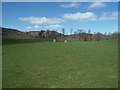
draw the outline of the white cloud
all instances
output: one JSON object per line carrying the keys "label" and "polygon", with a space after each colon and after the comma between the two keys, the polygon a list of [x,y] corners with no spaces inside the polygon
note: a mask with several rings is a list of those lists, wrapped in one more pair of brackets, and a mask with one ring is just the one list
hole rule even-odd
{"label": "white cloud", "polygon": [[53,30],[63,28],[61,25],[57,24],[53,24],[49,25],[45,25],[41,26],[37,25],[33,26],[27,26],[26,29],[37,29],[41,27],[41,28],[45,28],[51,30]]}
{"label": "white cloud", "polygon": [[97,21],[95,20],[103,21],[108,20],[106,21],[111,20],[117,20],[118,18],[118,12],[116,11],[112,11],[114,12],[103,12],[99,17],[95,14],[92,12],[81,13],[79,12],[71,14],[64,14],[63,17],[64,20],[68,20],[81,21]]}
{"label": "white cloud", "polygon": [[83,21],[93,21],[97,20],[97,17],[94,13],[90,12],[83,13],[77,12],[78,13],[68,14],[64,14],[63,17],[65,20],[70,20]]}
{"label": "white cloud", "polygon": [[61,25],[57,24],[53,25],[46,26],[46,28],[51,30],[63,28]]}
{"label": "white cloud", "polygon": [[32,28],[36,29],[41,27],[38,25],[34,25],[36,26],[26,26],[26,29],[34,29]]}
{"label": "white cloud", "polygon": [[72,2],[70,3],[64,4],[60,4],[60,7],[65,8],[79,8],[80,6],[80,4],[76,2]]}
{"label": "white cloud", "polygon": [[90,9],[97,8],[102,8],[106,6],[106,4],[102,2],[94,2],[91,4],[90,5],[88,8]]}
{"label": "white cloud", "polygon": [[99,18],[99,20],[105,21],[108,20],[117,20],[118,18],[118,12],[116,11],[112,12],[106,12],[102,13],[102,14]]}
{"label": "white cloud", "polygon": [[34,28],[40,28],[40,26],[36,25],[35,24]]}
{"label": "white cloud", "polygon": [[27,26],[26,29],[31,29],[32,27],[31,26]]}
{"label": "white cloud", "polygon": [[28,22],[32,24],[42,25],[41,24],[43,25],[46,24],[57,24],[61,22],[61,19],[56,18],[52,18],[40,17],[28,17],[26,18],[19,18],[19,20],[24,22]]}

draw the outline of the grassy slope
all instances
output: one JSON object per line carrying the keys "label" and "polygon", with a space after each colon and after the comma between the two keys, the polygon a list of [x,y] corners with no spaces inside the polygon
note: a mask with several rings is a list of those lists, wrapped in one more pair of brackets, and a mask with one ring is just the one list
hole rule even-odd
{"label": "grassy slope", "polygon": [[67,43],[59,42],[55,43],[49,42],[42,42],[26,43],[22,41],[20,42],[22,43],[18,43],[14,41],[13,43],[6,43],[3,47],[3,87],[29,87],[29,88],[33,87],[37,88],[42,87],[42,88],[46,87],[50,88],[61,87],[73,87],[88,88],[93,87],[91,88],[97,87],[97,88],[101,87],[110,88],[117,87],[118,80],[117,76],[118,74],[117,69],[118,71],[118,53],[117,51],[118,49],[116,40],[112,40],[110,41],[90,42],[71,42]]}
{"label": "grassy slope", "polygon": [[2,49],[1,40],[0,43],[0,89],[2,89]]}

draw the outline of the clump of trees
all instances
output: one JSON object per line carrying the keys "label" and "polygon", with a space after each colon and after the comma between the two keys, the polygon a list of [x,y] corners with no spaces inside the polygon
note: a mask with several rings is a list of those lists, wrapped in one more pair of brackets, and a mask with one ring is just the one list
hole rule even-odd
{"label": "clump of trees", "polygon": [[110,31],[109,33],[105,32],[104,34],[99,32],[94,32],[92,35],[90,28],[87,32],[83,29],[77,29],[77,31],[74,31],[74,35],[76,36],[79,35],[80,36],[82,34],[86,35],[84,36],[91,35],[92,37],[91,41],[92,40],[98,41],[103,40],[116,39],[118,39],[120,35],[120,32],[117,31],[112,33]]}

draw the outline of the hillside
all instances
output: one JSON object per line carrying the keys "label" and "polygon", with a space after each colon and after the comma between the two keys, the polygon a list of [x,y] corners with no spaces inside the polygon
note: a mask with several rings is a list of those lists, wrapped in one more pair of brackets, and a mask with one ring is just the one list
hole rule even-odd
{"label": "hillside", "polygon": [[5,39],[32,39],[33,37],[31,34],[24,32],[14,29],[6,28],[2,28],[2,38]]}
{"label": "hillside", "polygon": [[34,31],[24,32],[23,32],[19,30],[7,28],[3,28],[0,30],[2,34],[1,34],[3,39],[30,39],[43,38],[54,38],[58,36],[62,35],[62,34],[55,31],[46,30],[48,31],[44,30]]}
{"label": "hillside", "polygon": [[23,32],[19,30],[7,28],[2,28],[0,31],[1,35],[0,33],[0,38],[2,37],[4,39],[44,39],[42,38],[47,39],[51,39],[51,40],[55,38],[58,40],[65,40],[65,39],[69,40],[73,40],[88,41],[98,41],[102,40],[117,39],[118,37],[118,32],[115,32],[111,34],[106,35],[108,34],[103,34],[99,32],[94,34],[88,33],[83,33],[85,32],[80,33],[80,32],[76,34],[66,35],[61,34],[63,33],[57,33],[59,32],[52,30],[54,31],[46,30],[41,30],[35,31]]}

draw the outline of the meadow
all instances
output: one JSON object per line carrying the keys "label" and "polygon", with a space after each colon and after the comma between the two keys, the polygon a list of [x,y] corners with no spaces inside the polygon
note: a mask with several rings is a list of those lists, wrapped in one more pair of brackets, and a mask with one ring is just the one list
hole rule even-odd
{"label": "meadow", "polygon": [[117,40],[95,41],[91,42],[69,41],[68,43],[60,42],[53,43],[52,41],[30,40],[3,40],[3,44],[2,49],[3,49],[2,54],[3,75],[3,79],[2,84],[3,84],[3,88],[117,88],[118,86],[118,44]]}

